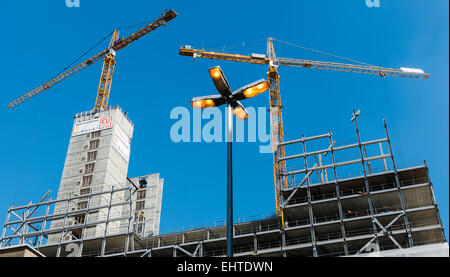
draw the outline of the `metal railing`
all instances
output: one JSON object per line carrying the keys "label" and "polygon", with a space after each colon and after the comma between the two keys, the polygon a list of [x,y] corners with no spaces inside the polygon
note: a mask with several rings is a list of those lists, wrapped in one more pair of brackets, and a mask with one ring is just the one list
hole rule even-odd
{"label": "metal railing", "polygon": [[[194,230],[198,230],[212,228],[221,227],[226,226],[226,220],[219,220],[212,223],[194,224],[185,226],[181,226],[176,228],[170,228],[166,231],[160,232],[160,235],[166,235],[179,233]],[[276,214],[274,213],[268,213],[264,214],[250,216],[247,216],[235,218],[233,221],[234,224],[247,223],[249,222],[276,218]]]}

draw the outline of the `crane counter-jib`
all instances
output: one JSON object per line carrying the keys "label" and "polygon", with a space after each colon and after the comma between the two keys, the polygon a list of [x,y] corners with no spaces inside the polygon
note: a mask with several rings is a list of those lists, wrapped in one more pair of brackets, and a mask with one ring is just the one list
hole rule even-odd
{"label": "crane counter-jib", "polygon": [[179,54],[183,56],[190,56],[194,58],[194,59],[198,57],[204,58],[215,59],[234,61],[241,62],[246,62],[256,64],[269,64],[269,59],[265,58],[254,57],[245,55],[231,54],[212,52],[200,50],[185,48],[186,46],[179,49]]}

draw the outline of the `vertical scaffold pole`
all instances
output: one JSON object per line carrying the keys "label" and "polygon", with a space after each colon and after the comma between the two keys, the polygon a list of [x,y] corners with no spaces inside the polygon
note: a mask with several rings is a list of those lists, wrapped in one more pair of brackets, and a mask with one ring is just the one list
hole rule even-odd
{"label": "vertical scaffold pole", "polygon": [[406,212],[406,208],[405,203],[403,197],[401,186],[396,166],[393,153],[390,139],[386,121],[384,118],[383,121],[385,129],[387,141],[389,146],[390,156],[392,161],[395,180],[400,201],[404,219],[405,227],[406,231],[407,231],[409,247],[413,247],[414,245],[409,222]]}
{"label": "vertical scaffold pole", "polygon": [[[313,246],[313,256],[316,257],[318,256],[317,249],[317,244],[315,235],[314,222],[314,217],[312,207],[311,191],[310,186],[309,177],[310,176],[306,175],[306,181],[307,193],[308,203],[309,217],[311,232],[311,238]],[[306,144],[304,135],[302,135],[302,145],[304,156],[304,161],[305,173],[308,174],[308,168],[307,159],[306,152],[307,154],[306,148]]]}
{"label": "vertical scaffold pole", "polygon": [[358,115],[359,117],[359,113],[355,113],[353,109],[353,114],[352,121],[354,121],[357,135],[358,143],[358,147],[360,152],[361,162],[363,170],[365,187],[368,201],[371,218],[373,231],[375,237],[375,241],[379,249],[380,249],[379,239],[378,238],[377,233],[377,229],[375,219],[375,213],[372,200],[369,184],[366,168],[364,156],[361,141],[358,125],[357,120]]}
{"label": "vertical scaffold pole", "polygon": [[332,159],[333,169],[333,173],[335,185],[337,202],[338,202],[338,207],[340,220],[341,230],[341,234],[343,239],[344,245],[344,252],[347,257],[348,254],[348,247],[346,239],[346,234],[345,227],[343,219],[342,202],[341,204],[340,190],[337,173],[335,163],[334,145],[333,144],[332,134],[330,130],[329,129],[329,134],[330,150]]}

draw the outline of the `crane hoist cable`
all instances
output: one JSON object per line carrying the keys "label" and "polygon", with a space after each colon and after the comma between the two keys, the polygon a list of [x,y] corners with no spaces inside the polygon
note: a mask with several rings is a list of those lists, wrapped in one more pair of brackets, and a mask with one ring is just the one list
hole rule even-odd
{"label": "crane hoist cable", "polygon": [[65,71],[74,64],[78,61],[80,60],[92,51],[99,45],[113,34],[114,31],[112,31],[104,37],[82,54],[76,59],[68,65],[65,67],[53,77],[51,79],[55,78]]}
{"label": "crane hoist cable", "polygon": [[[114,31],[112,31],[106,35],[96,43],[77,58],[75,60],[65,67],[54,76],[50,79],[52,79],[58,76],[84,57],[91,52],[98,46],[103,42],[109,38],[110,38]],[[129,29],[131,29],[145,25],[147,25],[152,22],[147,20],[143,22],[125,26],[121,27],[118,27],[117,30],[121,31]]]}
{"label": "crane hoist cable", "polygon": [[299,48],[313,52],[329,56],[344,60],[348,61],[365,65],[369,66],[378,67],[367,63],[351,59],[339,56],[329,53],[314,49],[309,48],[291,43],[278,40],[274,38],[273,40],[287,45]]}
{"label": "crane hoist cable", "polygon": [[258,39],[260,40],[249,41],[245,41],[237,43],[228,44],[221,46],[210,48],[208,50],[213,50],[222,49],[220,50],[226,49],[230,49],[238,47],[242,47],[257,43],[261,42],[265,42],[267,40],[265,39]]}

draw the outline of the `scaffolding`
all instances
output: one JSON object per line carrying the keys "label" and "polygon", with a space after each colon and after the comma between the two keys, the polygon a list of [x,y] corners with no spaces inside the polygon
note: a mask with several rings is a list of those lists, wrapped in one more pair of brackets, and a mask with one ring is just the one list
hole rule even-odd
{"label": "scaffolding", "polygon": [[[434,210],[435,227],[442,230],[436,234],[431,235],[436,243],[445,241],[442,225],[425,162],[422,171],[407,174],[399,173],[395,161],[386,121],[383,120],[386,137],[368,141],[362,141],[358,125],[359,112],[354,111],[350,121],[354,122],[357,142],[337,147],[331,131],[321,135],[306,137],[280,143],[278,149],[297,146],[301,153],[278,158],[277,162],[286,164],[277,172],[277,179],[287,181],[288,187],[282,188],[278,197],[281,201],[284,228],[291,226],[292,221],[298,224],[297,220],[300,215],[302,224],[309,225],[312,253],[313,257],[330,254],[329,250],[321,246],[319,237],[334,238],[343,240],[334,248],[344,250],[336,252],[344,255],[357,254],[368,251],[396,248],[410,248],[415,246],[412,224],[408,214],[414,210],[430,208]],[[351,243],[349,237],[357,225],[366,228],[365,232],[373,236],[362,244]],[[343,177],[356,169],[360,178],[347,178]],[[334,222],[333,227],[323,227],[322,222]],[[308,144],[323,147],[316,150],[309,150]],[[289,168],[288,162],[294,163],[294,169],[283,171],[282,168]],[[412,192],[408,189],[419,187],[424,191]],[[421,207],[419,202],[426,203],[427,207]],[[423,224],[420,219],[412,222]],[[421,243],[423,239],[419,238],[416,243]],[[407,193],[407,202],[403,193]],[[343,156],[340,152],[346,152]]]}
{"label": "scaffolding", "polygon": [[[395,161],[386,121],[383,121],[385,136],[376,140],[362,141],[357,121],[359,113],[354,112],[352,119],[355,125],[356,139],[350,143],[338,146],[331,131],[320,135],[307,137],[303,135],[297,139],[280,143],[277,148],[284,147],[286,156],[278,156],[277,162],[286,164],[285,170],[278,170],[276,178],[283,178],[287,185],[280,190],[279,196],[284,219],[274,214],[235,222],[233,227],[234,247],[234,256],[286,257],[291,256],[309,256],[313,257],[363,255],[373,251],[412,249],[417,246],[445,244],[444,228],[439,215],[439,209],[433,193],[433,186],[428,173],[428,167],[425,162],[399,168]],[[189,257],[226,256],[226,223],[211,225],[195,226],[174,233],[146,236],[139,224],[138,217],[132,213],[133,201],[131,195],[137,190],[132,186],[113,187],[109,190],[55,200],[48,198],[49,192],[38,202],[9,208],[0,241],[0,249],[26,243],[44,255],[53,257],[74,256],[84,256]],[[72,209],[71,204],[81,197],[88,198],[88,206],[82,209]],[[89,236],[89,228],[102,228],[102,235]],[[91,202],[92,197],[102,197],[108,201]],[[66,207],[62,212],[55,212],[55,204]],[[61,221],[61,226],[56,227],[51,221]],[[49,236],[57,236],[56,243],[49,240]],[[103,216],[91,216],[98,213]]]}
{"label": "scaffolding", "polygon": [[[15,207],[11,205],[4,225],[0,242],[0,248],[16,245],[28,244],[40,252],[44,246],[44,253],[52,252],[54,256],[81,256],[83,252],[99,250],[101,257],[109,252],[121,250],[125,255],[128,250],[132,251],[132,241],[135,236],[140,236],[145,233],[145,220],[133,214],[133,207],[132,195],[137,189],[133,187],[117,187],[112,186],[110,190],[95,192],[91,190],[88,194],[74,196],[70,195],[66,198],[53,200],[49,196],[50,190],[45,194],[38,203],[29,202],[28,204]],[[102,229],[102,235],[89,235],[89,229]],[[87,199],[87,207],[80,208],[77,201]],[[104,201],[97,201],[98,205],[92,204],[94,198],[99,198]],[[63,212],[57,212],[56,206],[64,207]],[[51,224],[56,222],[61,224]],[[52,237],[57,239],[48,239]]]}

